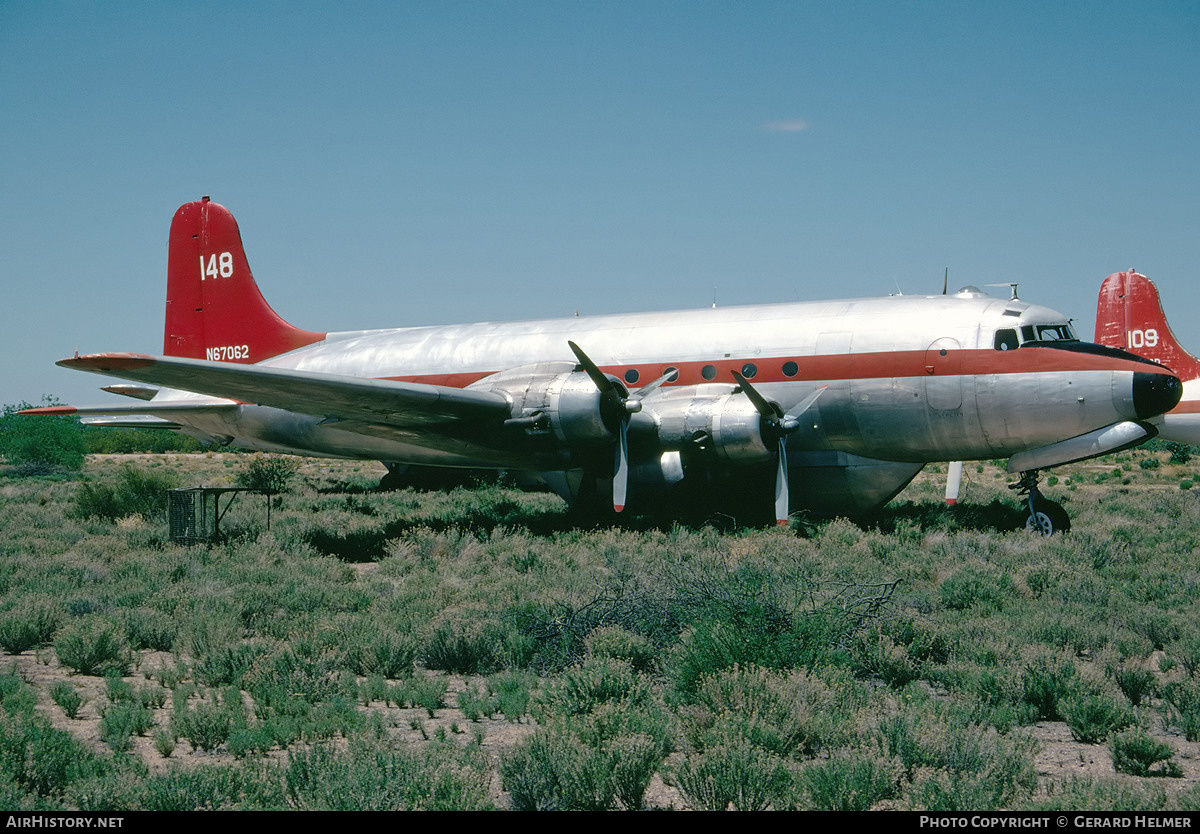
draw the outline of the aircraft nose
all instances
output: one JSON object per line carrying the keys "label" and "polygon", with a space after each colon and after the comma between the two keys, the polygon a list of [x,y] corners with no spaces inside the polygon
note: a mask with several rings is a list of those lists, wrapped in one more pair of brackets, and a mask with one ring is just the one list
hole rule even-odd
{"label": "aircraft nose", "polygon": [[1182,384],[1176,376],[1168,373],[1135,372],[1133,384],[1133,403],[1138,419],[1144,419],[1165,413],[1177,405],[1182,395]]}

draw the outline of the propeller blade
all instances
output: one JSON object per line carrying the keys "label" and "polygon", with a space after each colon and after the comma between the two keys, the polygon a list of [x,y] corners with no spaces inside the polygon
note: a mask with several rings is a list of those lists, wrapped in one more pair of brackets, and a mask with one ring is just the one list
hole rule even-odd
{"label": "propeller blade", "polygon": [[620,395],[615,385],[582,350],[579,346],[572,341],[568,341],[568,345],[589,377],[605,397],[620,400]]}
{"label": "propeller blade", "polygon": [[675,380],[678,376],[678,371],[672,370],[671,372],[636,390],[630,396],[631,400],[639,401],[653,394],[659,387],[668,382]]}
{"label": "propeller blade", "polygon": [[789,501],[788,468],[786,449],[786,436],[781,434],[778,445],[778,455],[777,473],[775,489],[775,516],[777,525],[786,525],[789,517]]}
{"label": "propeller blade", "polygon": [[733,376],[751,401],[760,415],[768,420],[777,421],[781,416],[781,412],[761,395],[741,373],[735,370],[731,372]]}
{"label": "propeller blade", "polygon": [[820,396],[827,390],[828,386],[821,386],[803,399],[784,416],[779,407],[766,400],[742,374],[737,371],[731,371],[733,375],[762,418],[777,429],[778,438],[776,484],[775,488],[775,512],[777,525],[787,524],[790,509],[789,501],[788,467],[786,451],[786,437],[799,427],[798,418],[813,405]]}
{"label": "propeller blade", "polygon": [[813,405],[820,396],[829,388],[825,385],[820,387],[807,396],[787,413],[781,421],[778,451],[778,463],[776,489],[776,520],[779,525],[786,524],[789,516],[788,467],[786,451],[786,440],[788,435],[798,427],[798,418]]}
{"label": "propeller blade", "polygon": [[963,461],[953,461],[949,463],[946,491],[945,494],[945,501],[947,505],[954,505],[957,501],[960,489],[963,465]]}
{"label": "propeller blade", "polygon": [[828,384],[820,387],[803,399],[786,414],[783,420],[782,427],[786,432],[794,431],[797,426],[796,422],[801,415],[810,408],[823,393],[828,389]]}
{"label": "propeller blade", "polygon": [[629,470],[628,457],[627,422],[623,419],[619,425],[619,434],[616,454],[615,469],[613,479],[613,503],[614,511],[619,513],[623,511],[626,501]]}
{"label": "propeller blade", "polygon": [[600,370],[578,345],[571,341],[567,342],[579,363],[601,393],[601,397],[621,407],[620,416],[617,420],[617,438],[613,474],[613,506],[615,512],[622,512],[626,504],[629,475],[628,426],[630,415],[641,410],[641,399],[651,394],[664,383],[676,377],[675,371],[641,388],[635,395],[624,396],[616,384]]}

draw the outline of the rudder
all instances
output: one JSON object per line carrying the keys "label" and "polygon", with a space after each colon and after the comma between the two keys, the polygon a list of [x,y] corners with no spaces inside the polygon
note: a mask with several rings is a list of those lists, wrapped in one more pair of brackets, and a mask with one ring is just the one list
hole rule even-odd
{"label": "rudder", "polygon": [[1184,380],[1200,378],[1200,362],[1180,345],[1168,325],[1157,288],[1146,276],[1131,270],[1109,275],[1103,282],[1099,292],[1096,320],[1095,342],[1102,345],[1125,349],[1168,367]]}
{"label": "rudder", "polygon": [[260,292],[250,270],[236,220],[226,208],[205,198],[182,205],[175,214],[170,227],[164,345],[164,355],[251,364],[321,340],[327,335],[293,327],[275,313]]}

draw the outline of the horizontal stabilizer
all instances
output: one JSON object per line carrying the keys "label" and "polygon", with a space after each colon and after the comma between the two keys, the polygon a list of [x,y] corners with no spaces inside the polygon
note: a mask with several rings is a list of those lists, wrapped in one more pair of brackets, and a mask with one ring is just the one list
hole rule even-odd
{"label": "horizontal stabilizer", "polygon": [[126,418],[133,415],[157,416],[166,418],[175,415],[183,415],[205,413],[217,413],[237,407],[238,403],[231,399],[212,398],[204,401],[187,400],[183,401],[135,404],[118,403],[114,404],[81,406],[64,405],[30,408],[18,412],[18,414],[40,416],[74,416],[101,415],[122,416]]}
{"label": "horizontal stabilizer", "polygon": [[61,366],[223,398],[339,420],[360,420],[396,426],[427,426],[467,420],[504,420],[511,416],[509,403],[501,394],[440,386],[353,377],[177,357],[163,357],[126,353],[75,356],[56,363]]}

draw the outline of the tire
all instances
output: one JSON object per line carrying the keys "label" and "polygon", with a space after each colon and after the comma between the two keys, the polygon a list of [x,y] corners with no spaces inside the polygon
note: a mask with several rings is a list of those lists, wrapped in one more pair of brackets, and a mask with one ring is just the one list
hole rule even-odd
{"label": "tire", "polygon": [[1032,533],[1039,533],[1047,536],[1059,533],[1064,533],[1070,530],[1070,520],[1068,515],[1060,504],[1043,498],[1036,498],[1033,504],[1033,513],[1027,521],[1026,531]]}

